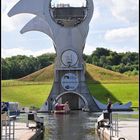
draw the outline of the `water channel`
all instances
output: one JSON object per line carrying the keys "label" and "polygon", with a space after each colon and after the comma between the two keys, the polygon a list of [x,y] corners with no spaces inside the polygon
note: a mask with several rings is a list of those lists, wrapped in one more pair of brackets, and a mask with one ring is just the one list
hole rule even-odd
{"label": "water channel", "polygon": [[[98,136],[95,133],[95,124],[97,120],[98,117],[100,116],[101,112],[95,113],[79,111],[72,111],[68,114],[62,114],[44,113],[38,113],[39,118],[40,117],[44,117],[45,132],[44,133],[43,138],[36,140],[100,140]],[[117,112],[119,115],[119,120],[125,120],[129,121],[130,120],[134,120],[132,121],[138,120],[138,116],[139,116],[138,112]],[[26,122],[26,114],[21,114],[19,119],[17,119],[17,121],[22,122]]]}
{"label": "water channel", "polygon": [[98,140],[97,136],[95,134],[95,124],[96,120],[99,115],[100,114],[84,112],[80,111],[71,111],[70,114],[64,114],[66,115],[59,114],[47,115],[45,119],[45,133],[44,140]]}
{"label": "water channel", "polygon": [[[44,113],[42,114],[38,113],[39,118],[40,117],[44,117],[44,121],[45,129],[44,136],[39,140],[99,140],[97,136],[96,134],[95,136],[95,124],[97,120],[97,117],[102,113],[92,113],[80,111],[72,111],[68,114],[62,114]],[[20,117],[19,122],[26,122],[26,114],[21,114]]]}

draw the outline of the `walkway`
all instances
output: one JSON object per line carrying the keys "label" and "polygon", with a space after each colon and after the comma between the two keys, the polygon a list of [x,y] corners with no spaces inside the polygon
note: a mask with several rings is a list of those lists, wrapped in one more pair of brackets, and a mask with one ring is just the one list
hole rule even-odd
{"label": "walkway", "polygon": [[120,121],[119,124],[119,137],[123,137],[127,140],[139,140],[139,124],[138,120],[132,120],[134,121],[130,120],[132,121]]}
{"label": "walkway", "polygon": [[[15,122],[15,139],[13,140],[28,140],[35,134],[35,130],[32,131],[32,130],[27,127],[26,128],[26,123],[23,123]],[[30,126],[35,126],[35,124],[31,124],[30,122]],[[5,133],[3,130],[3,135]]]}
{"label": "walkway", "polygon": [[111,139],[110,138],[110,129],[108,128],[102,127],[100,128],[101,136],[100,134],[101,138],[105,139],[106,138],[108,140],[118,140],[119,140],[120,137],[121,138],[125,138],[124,139],[120,139],[120,140],[135,140],[139,140],[139,125],[138,127],[139,123],[138,120],[131,120],[127,121],[129,120],[126,121],[122,120],[124,121],[119,121],[119,127],[118,125],[119,133],[119,137],[112,137]]}

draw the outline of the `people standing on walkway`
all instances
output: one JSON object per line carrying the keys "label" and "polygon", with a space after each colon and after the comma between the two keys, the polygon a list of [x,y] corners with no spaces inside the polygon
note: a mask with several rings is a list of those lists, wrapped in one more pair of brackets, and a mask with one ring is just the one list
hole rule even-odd
{"label": "people standing on walkway", "polygon": [[109,124],[112,123],[112,108],[111,110],[112,103],[109,97],[108,100],[107,107],[107,111],[109,114]]}
{"label": "people standing on walkway", "polygon": [[8,112],[9,104],[8,102],[1,102],[1,112],[3,113]]}

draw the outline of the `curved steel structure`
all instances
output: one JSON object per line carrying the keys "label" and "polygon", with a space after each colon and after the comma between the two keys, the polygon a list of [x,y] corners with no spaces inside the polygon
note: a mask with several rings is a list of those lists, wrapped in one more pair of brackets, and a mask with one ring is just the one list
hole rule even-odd
{"label": "curved steel structure", "polygon": [[[69,7],[68,8],[64,8],[64,7],[58,10],[64,10],[68,12],[63,15],[61,13],[65,13],[61,11],[60,12],[63,17],[63,21],[64,20],[63,26],[58,23],[53,19],[51,14],[52,14],[51,0],[21,0],[9,11],[8,16],[13,16],[17,14],[24,13],[30,13],[35,15],[37,16],[30,21],[22,28],[21,33],[24,33],[30,31],[39,31],[44,33],[48,35],[53,41],[54,46],[57,54],[57,57],[55,63],[55,70],[54,72],[55,76],[53,87],[51,92],[46,102],[47,102],[47,110],[51,110],[53,101],[57,98],[63,93],[69,91],[77,93],[86,99],[86,102],[88,102],[88,106],[91,111],[98,111],[99,109],[94,100],[90,94],[87,87],[85,83],[85,75],[83,56],[83,51],[85,46],[86,40],[87,35],[89,30],[89,23],[92,17],[94,8],[92,0],[87,0],[87,4],[84,8],[85,11],[86,9],[86,15],[75,27],[73,23],[78,21],[79,20],[74,13],[78,12],[78,14],[82,13],[81,10],[83,7],[74,10],[76,11],[70,11],[74,9]],[[65,18],[67,19],[69,13],[73,13],[74,14],[70,17],[73,18],[74,16],[74,19],[69,20],[65,20]],[[73,86],[75,81],[79,83],[77,85],[74,89]],[[73,100],[69,101],[72,105]],[[70,26],[68,21],[72,22]],[[68,101],[70,96],[70,94],[67,98]],[[62,97],[62,103],[63,101],[63,95]],[[77,102],[79,102],[79,99],[77,99]],[[78,110],[79,106],[77,106]],[[66,78],[65,80],[63,79]],[[73,97],[76,98],[78,97]],[[46,105],[45,103],[44,106]]]}

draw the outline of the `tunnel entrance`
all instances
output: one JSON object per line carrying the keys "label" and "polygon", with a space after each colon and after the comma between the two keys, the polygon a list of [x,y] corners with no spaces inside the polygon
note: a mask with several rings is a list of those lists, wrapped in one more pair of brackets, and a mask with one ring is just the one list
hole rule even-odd
{"label": "tunnel entrance", "polygon": [[56,97],[56,102],[63,103],[65,103],[67,100],[69,103],[70,109],[73,110],[79,110],[86,106],[87,107],[88,106],[88,102],[87,102],[86,98],[78,93],[74,92],[64,92],[66,93],[62,93]]}
{"label": "tunnel entrance", "polygon": [[62,103],[65,103],[67,100],[69,103],[69,105],[70,109],[74,110],[79,109],[79,96],[75,94],[71,93],[67,94],[64,94],[62,97]]}

